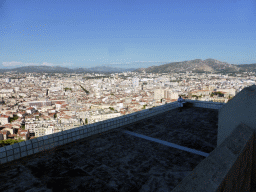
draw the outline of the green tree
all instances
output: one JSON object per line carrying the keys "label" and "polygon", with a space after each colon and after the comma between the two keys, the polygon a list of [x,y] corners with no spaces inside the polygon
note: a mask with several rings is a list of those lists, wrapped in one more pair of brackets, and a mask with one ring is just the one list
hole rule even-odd
{"label": "green tree", "polygon": [[85,88],[80,85],[80,86],[83,90],[84,92],[85,90],[86,94],[89,94],[89,91],[85,89]]}
{"label": "green tree", "polygon": [[64,88],[65,92],[68,90],[72,91],[72,89],[67,87]]}
{"label": "green tree", "polygon": [[13,116],[14,117],[10,118],[10,122],[14,121],[18,119],[18,116],[17,115],[13,115]]}
{"label": "green tree", "polygon": [[1,146],[12,145],[15,143],[21,142],[25,140],[21,140],[17,141],[19,140],[8,139],[6,140],[1,140],[0,142]]}

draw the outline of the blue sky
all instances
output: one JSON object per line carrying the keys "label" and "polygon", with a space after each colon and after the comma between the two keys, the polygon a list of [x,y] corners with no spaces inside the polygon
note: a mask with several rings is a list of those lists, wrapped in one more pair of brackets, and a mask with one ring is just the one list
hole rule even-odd
{"label": "blue sky", "polygon": [[153,65],[158,65],[169,62],[211,58],[232,64],[245,64],[256,63],[256,0],[136,0],[17,0],[0,0],[0,68],[30,65],[47,65],[69,67],[92,67],[105,65],[115,67],[124,67],[128,68],[147,67]]}

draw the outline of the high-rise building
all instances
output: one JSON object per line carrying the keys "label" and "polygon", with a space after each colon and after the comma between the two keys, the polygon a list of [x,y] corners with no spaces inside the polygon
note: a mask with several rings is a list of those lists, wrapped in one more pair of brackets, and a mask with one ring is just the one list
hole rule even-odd
{"label": "high-rise building", "polygon": [[154,98],[155,100],[159,100],[163,98],[164,98],[164,90],[162,89],[157,89],[155,90],[154,91]]}
{"label": "high-rise building", "polygon": [[138,87],[139,85],[139,81],[140,79],[136,77],[132,79],[132,83],[133,87]]}

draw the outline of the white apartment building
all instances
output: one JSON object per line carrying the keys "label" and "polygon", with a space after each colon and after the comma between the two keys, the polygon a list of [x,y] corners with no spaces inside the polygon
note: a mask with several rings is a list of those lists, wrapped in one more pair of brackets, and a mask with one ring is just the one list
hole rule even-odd
{"label": "white apartment building", "polygon": [[10,117],[9,116],[3,115],[0,114],[0,124],[3,125],[8,124],[9,123]]}
{"label": "white apartment building", "polygon": [[170,98],[171,99],[178,99],[178,92],[175,92],[169,89],[158,89],[154,90],[154,99],[157,100]]}
{"label": "white apartment building", "polygon": [[178,92],[174,92],[170,91],[170,97],[167,98],[174,99],[178,99],[179,97],[179,93]]}
{"label": "white apartment building", "polygon": [[139,81],[140,79],[136,77],[132,79],[132,83],[133,87],[138,87],[139,85]]}
{"label": "white apartment building", "polygon": [[45,135],[45,128],[36,128],[35,131],[35,137],[41,137]]}
{"label": "white apartment building", "polygon": [[236,89],[232,88],[228,89],[217,89],[217,91],[225,92],[230,95],[233,96],[235,96],[237,93]]}
{"label": "white apartment building", "polygon": [[164,98],[164,90],[162,89],[155,89],[154,92],[154,98],[155,100],[159,100],[163,98]]}
{"label": "white apartment building", "polygon": [[52,120],[50,121],[43,121],[27,122],[25,124],[25,130],[29,130],[30,133],[33,133],[37,130],[35,129],[42,128],[46,128],[52,125],[52,124],[56,124],[57,122],[56,120]]}
{"label": "white apartment building", "polygon": [[47,127],[49,128],[45,128],[45,135],[49,135],[54,133],[54,127],[52,126]]}
{"label": "white apartment building", "polygon": [[14,90],[12,89],[1,89],[0,92],[3,93],[14,93]]}
{"label": "white apartment building", "polygon": [[89,124],[97,122],[102,121],[113,118],[121,116],[121,113],[108,113],[110,114],[95,115],[94,115],[90,117],[89,116],[88,122]]}

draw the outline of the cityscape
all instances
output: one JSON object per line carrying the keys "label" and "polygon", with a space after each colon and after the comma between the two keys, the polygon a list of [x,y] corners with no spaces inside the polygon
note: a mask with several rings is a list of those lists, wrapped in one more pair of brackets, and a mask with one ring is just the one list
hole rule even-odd
{"label": "cityscape", "polygon": [[190,70],[185,73],[141,73],[127,71],[129,72],[104,74],[96,73],[79,74],[73,73],[26,73],[22,74],[13,72],[6,72],[1,75],[0,98],[1,96],[0,136],[0,140],[7,140],[24,141],[70,129],[84,125],[93,123],[136,112],[142,110],[158,106],[177,101],[180,94],[183,99],[218,102],[226,103],[245,87],[255,84],[255,72],[250,72],[236,73],[235,75],[207,73],[194,73]]}

